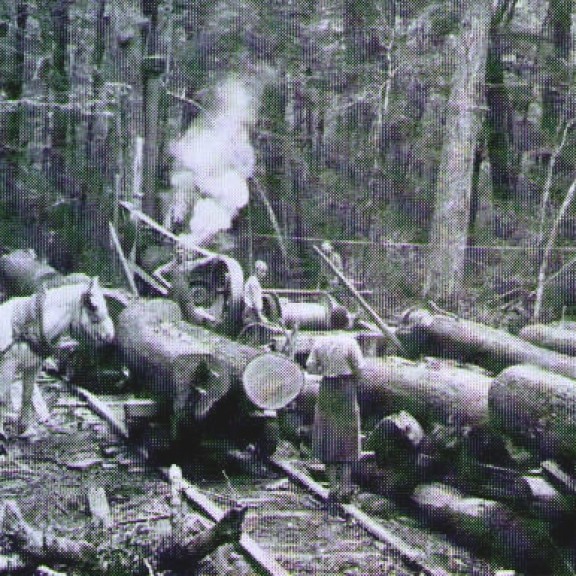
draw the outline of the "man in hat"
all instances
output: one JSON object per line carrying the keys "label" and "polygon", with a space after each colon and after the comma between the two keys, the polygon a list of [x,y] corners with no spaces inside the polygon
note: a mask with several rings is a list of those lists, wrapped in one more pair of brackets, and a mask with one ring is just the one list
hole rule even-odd
{"label": "man in hat", "polygon": [[243,295],[244,299],[243,324],[246,326],[256,323],[266,323],[268,321],[263,312],[264,305],[263,300],[263,292],[261,282],[265,278],[268,271],[268,266],[263,260],[257,260],[254,265],[254,272],[245,282]]}
{"label": "man in hat", "polygon": [[[336,289],[339,283],[339,279],[330,266],[326,262],[322,261],[321,266],[321,275],[318,288],[327,288],[328,290],[332,290]],[[324,241],[321,246],[322,250],[334,267],[341,272],[343,271],[343,261],[341,255],[336,251],[331,243],[327,241]]]}

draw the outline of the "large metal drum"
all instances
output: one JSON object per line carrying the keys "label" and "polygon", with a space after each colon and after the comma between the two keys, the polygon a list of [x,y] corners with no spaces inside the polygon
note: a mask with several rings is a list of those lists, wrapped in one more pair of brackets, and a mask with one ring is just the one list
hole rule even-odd
{"label": "large metal drum", "polygon": [[286,326],[290,328],[296,326],[304,330],[328,330],[330,326],[330,315],[331,311],[329,306],[325,304],[302,302],[286,302],[281,304],[282,318]]}

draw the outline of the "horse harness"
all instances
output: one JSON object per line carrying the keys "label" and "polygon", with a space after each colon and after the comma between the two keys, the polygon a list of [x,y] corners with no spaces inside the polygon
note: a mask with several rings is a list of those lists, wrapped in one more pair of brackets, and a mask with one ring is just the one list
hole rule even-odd
{"label": "horse harness", "polygon": [[43,358],[48,357],[53,349],[53,343],[48,340],[44,332],[43,326],[44,322],[44,306],[46,298],[46,294],[45,290],[40,290],[32,296],[21,301],[16,302],[13,310],[12,321],[12,341],[4,350],[0,351],[0,357],[6,353],[13,345],[22,342],[27,344],[35,354]]}

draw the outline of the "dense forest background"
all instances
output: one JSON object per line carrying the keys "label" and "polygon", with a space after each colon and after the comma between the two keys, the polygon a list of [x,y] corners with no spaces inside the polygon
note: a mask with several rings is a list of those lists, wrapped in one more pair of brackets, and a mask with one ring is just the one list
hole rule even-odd
{"label": "dense forest background", "polygon": [[220,0],[212,2],[172,0],[0,0],[0,241],[5,248],[31,246],[61,271],[83,270],[117,282],[107,222],[118,227],[126,251],[138,243],[117,200],[129,200],[175,231],[186,232],[196,204],[207,199],[227,209],[226,231],[211,239],[212,245],[237,257],[247,269],[257,256],[274,263],[270,282],[315,287],[319,264],[311,246],[328,237],[343,255],[347,274],[369,290],[386,316],[423,299],[495,323],[513,324],[541,316],[557,317],[576,301],[572,268],[576,222],[572,199],[576,185],[575,15],[572,0]]}

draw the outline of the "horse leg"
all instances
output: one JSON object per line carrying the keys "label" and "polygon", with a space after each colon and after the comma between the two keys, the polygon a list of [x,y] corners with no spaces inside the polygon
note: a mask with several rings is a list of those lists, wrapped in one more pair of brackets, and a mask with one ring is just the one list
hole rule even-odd
{"label": "horse leg", "polygon": [[[44,423],[50,420],[50,414],[48,406],[37,383],[34,383],[32,398],[32,405],[37,419],[40,423]],[[19,414],[21,411],[21,406],[23,391],[23,385],[21,380],[16,379],[11,386],[11,404],[13,411]]]}
{"label": "horse leg", "polygon": [[13,350],[8,350],[0,360],[0,439],[6,440],[6,435],[4,427],[6,414],[9,409],[10,393],[11,385],[15,378],[18,365],[18,358],[16,354]]}
{"label": "horse leg", "polygon": [[41,361],[39,360],[34,364],[36,365],[28,366],[22,370],[22,402],[19,421],[19,433],[24,436],[28,435],[32,431],[33,421],[33,400],[34,390],[36,386],[36,380],[41,367]]}

